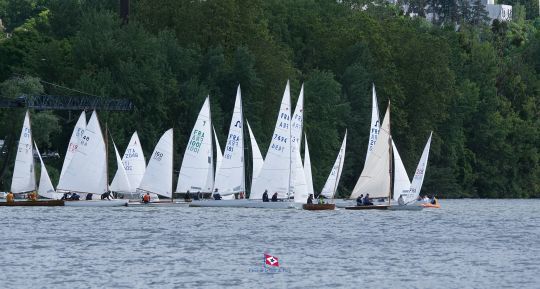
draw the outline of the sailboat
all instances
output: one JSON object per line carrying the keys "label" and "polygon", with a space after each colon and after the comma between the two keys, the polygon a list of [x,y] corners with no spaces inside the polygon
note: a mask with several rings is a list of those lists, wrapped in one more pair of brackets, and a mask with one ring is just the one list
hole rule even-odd
{"label": "sailboat", "polygon": [[210,107],[209,97],[207,97],[201,109],[189,139],[181,166],[176,189],[176,193],[185,193],[189,191],[192,193],[210,193],[212,189],[214,178],[212,139]]}
{"label": "sailboat", "polygon": [[121,200],[99,200],[102,194],[108,191],[106,146],[96,112],[94,111],[78,143],[73,151],[73,155],[59,181],[57,188],[60,191],[66,191],[80,193],[88,199],[93,200],[69,201],[65,201],[65,206],[122,206],[127,205],[127,201]]}
{"label": "sailboat", "polygon": [[245,191],[245,176],[244,163],[243,118],[241,94],[240,84],[237,89],[234,109],[224,153],[222,161],[219,167],[216,171],[216,177],[214,185],[214,192],[218,191],[220,195],[226,197],[231,195],[234,200],[234,194],[244,195]]}
{"label": "sailboat", "polygon": [[173,129],[171,128],[162,135],[156,146],[148,163],[145,173],[137,190],[138,192],[147,193],[154,193],[167,198],[172,198],[172,187],[173,165]]}

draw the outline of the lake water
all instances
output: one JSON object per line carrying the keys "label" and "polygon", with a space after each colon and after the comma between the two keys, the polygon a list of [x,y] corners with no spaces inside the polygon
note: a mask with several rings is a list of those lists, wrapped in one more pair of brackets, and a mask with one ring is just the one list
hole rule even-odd
{"label": "lake water", "polygon": [[[1,255],[0,260],[0,288],[151,288],[193,287],[216,288],[230,287],[247,288],[327,288],[331,287],[378,288],[540,288],[540,200],[441,200],[442,209],[426,209],[420,212],[404,211],[321,211],[168,207],[76,208],[60,207],[0,207],[3,224],[0,228]],[[281,270],[275,273],[257,273],[264,265],[264,252],[278,258]]]}

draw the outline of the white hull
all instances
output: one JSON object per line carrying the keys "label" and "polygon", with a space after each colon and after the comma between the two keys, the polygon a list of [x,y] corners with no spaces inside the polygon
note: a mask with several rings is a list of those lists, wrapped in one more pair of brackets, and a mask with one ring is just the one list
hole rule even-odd
{"label": "white hull", "polygon": [[395,205],[391,205],[392,206],[388,207],[388,210],[398,210],[415,211],[419,211],[423,209],[423,207],[422,206],[414,205],[401,205],[403,206]]}
{"label": "white hull", "polygon": [[130,207],[158,207],[177,206],[185,206],[187,207],[190,203],[178,201],[170,202],[165,201],[161,201],[159,202],[151,202],[147,203],[139,202],[129,202],[128,205]]}
{"label": "white hull", "polygon": [[127,200],[120,200],[114,199],[116,200],[88,200],[70,201],[66,201],[64,202],[64,206],[75,207],[112,207],[127,206],[128,202]]}
{"label": "white hull", "polygon": [[189,207],[221,207],[244,208],[254,208],[277,209],[302,209],[302,203],[288,202],[263,202],[259,200],[208,200],[206,201],[194,201],[190,203]]}

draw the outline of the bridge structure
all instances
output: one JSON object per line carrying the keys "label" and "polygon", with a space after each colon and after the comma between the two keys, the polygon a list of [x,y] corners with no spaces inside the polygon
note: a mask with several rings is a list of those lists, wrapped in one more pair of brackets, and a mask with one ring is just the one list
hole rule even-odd
{"label": "bridge structure", "polygon": [[18,108],[26,108],[40,110],[98,110],[126,112],[134,109],[134,104],[128,99],[124,99],[108,98],[92,96],[71,96],[49,95],[22,95],[14,99],[0,98],[0,109],[5,108],[9,109]]}

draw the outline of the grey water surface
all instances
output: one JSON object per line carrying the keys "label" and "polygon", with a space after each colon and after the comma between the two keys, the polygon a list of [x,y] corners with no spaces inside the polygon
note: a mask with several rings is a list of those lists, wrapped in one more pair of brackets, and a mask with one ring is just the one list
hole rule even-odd
{"label": "grey water surface", "polygon": [[[0,288],[222,288],[226,287],[249,288],[540,288],[540,200],[441,200],[442,208],[419,211],[321,211],[170,207],[73,208],[65,207],[0,207],[1,223],[0,229]],[[274,273],[262,272],[265,252],[278,258],[281,269]]]}

